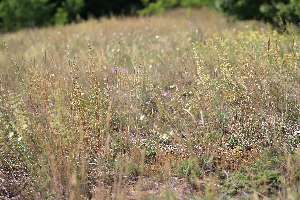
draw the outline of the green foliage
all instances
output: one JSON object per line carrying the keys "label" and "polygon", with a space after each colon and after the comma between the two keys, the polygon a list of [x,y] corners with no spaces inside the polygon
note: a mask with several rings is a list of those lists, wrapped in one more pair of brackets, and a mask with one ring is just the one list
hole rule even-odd
{"label": "green foliage", "polygon": [[[138,0],[131,0],[125,1],[121,0],[105,1],[96,1],[98,0],[84,2],[84,0],[26,0],[22,1],[14,0],[2,0],[0,3],[0,27],[5,31],[10,31],[19,29],[24,27],[35,26],[44,26],[56,24],[63,24],[75,21],[79,18],[87,19],[90,16],[99,17],[105,15],[118,14],[135,14],[137,10],[141,8],[142,3]],[[161,5],[158,5],[152,10],[156,10]],[[176,0],[171,0],[168,4],[169,4]]]}
{"label": "green foliage", "polygon": [[63,24],[67,22],[68,22],[68,12],[66,12],[63,8],[59,8],[58,7],[57,12],[55,15],[55,20],[56,24]]}
{"label": "green foliage", "polygon": [[180,6],[185,7],[197,7],[201,6],[208,5],[212,2],[208,0],[179,0],[180,2]]}
{"label": "green foliage", "polygon": [[[262,155],[257,159],[257,163],[253,164],[251,168],[246,168],[242,167],[237,171],[228,179],[224,182],[224,186],[227,187],[227,192],[231,195],[237,195],[242,191],[248,193],[257,192],[261,194],[268,195],[275,194],[282,186],[281,180],[286,175],[279,169],[284,167],[284,157],[275,152],[274,155]],[[268,163],[265,163],[265,160],[268,160]]]}
{"label": "green foliage", "polygon": [[284,4],[279,2],[276,6],[279,10],[279,15],[283,18],[281,19],[287,20],[294,23],[299,23],[300,19],[300,1],[296,0],[290,0],[289,4]]}
{"label": "green foliage", "polygon": [[84,1],[82,0],[66,0],[62,3],[61,7],[57,8],[57,12],[56,12],[54,17],[55,19],[55,23],[58,24],[62,24],[70,22],[76,18],[76,16],[79,16],[79,14],[83,8],[84,6]]}
{"label": "green foliage", "polygon": [[143,9],[139,11],[139,14],[145,15],[150,14],[160,14],[167,9],[178,6],[187,7],[197,7],[207,5],[211,2],[207,0],[160,0],[154,1],[146,0],[142,0],[144,7]]}
{"label": "green foliage", "polygon": [[298,23],[300,19],[300,5],[299,1],[295,0],[283,0],[285,1],[277,0],[251,1],[245,0],[241,0],[237,1],[233,0],[215,0],[215,7],[219,10],[223,12],[234,20],[245,20],[250,19],[263,20],[279,25],[281,22],[281,20],[290,22],[294,23]]}
{"label": "green foliage", "polygon": [[170,8],[177,5],[178,4],[177,0],[158,0],[154,2],[147,0],[142,0],[144,7],[143,9],[139,11],[139,14],[145,15],[146,14],[158,14],[162,13],[165,9]]}
{"label": "green foliage", "polygon": [[185,161],[181,161],[179,164],[179,174],[184,177],[189,177],[191,174],[194,167],[194,162],[191,160],[183,160]]}
{"label": "green foliage", "polygon": [[51,22],[51,17],[50,13],[54,6],[53,4],[50,4],[48,0],[25,0],[21,1],[15,0],[3,0],[0,4],[0,27],[7,31],[15,30],[24,27],[39,25],[49,25]]}
{"label": "green foliage", "polygon": [[6,31],[16,30],[24,27],[35,26],[41,26],[50,25],[54,23],[58,24],[62,24],[70,22],[76,19],[82,10],[84,6],[84,0],[67,0],[63,1],[60,6],[58,3],[53,3],[48,0],[26,0],[22,1],[12,0],[5,0],[0,3],[0,26]]}

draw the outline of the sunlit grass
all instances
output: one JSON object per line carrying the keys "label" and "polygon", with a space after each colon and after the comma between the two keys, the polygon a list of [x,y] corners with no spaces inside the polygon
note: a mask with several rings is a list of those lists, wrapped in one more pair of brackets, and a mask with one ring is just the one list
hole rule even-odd
{"label": "sunlit grass", "polygon": [[161,16],[91,20],[83,23],[39,29],[29,29],[3,35],[0,58],[0,165],[1,196],[39,199],[133,199],[142,198],[157,199],[190,198],[194,199],[235,198],[255,199],[260,197],[297,199],[299,195],[299,139],[300,135],[299,88],[299,34],[289,26],[288,33],[281,33],[262,23],[252,21],[233,24],[214,11],[204,8],[199,10],[173,10]]}

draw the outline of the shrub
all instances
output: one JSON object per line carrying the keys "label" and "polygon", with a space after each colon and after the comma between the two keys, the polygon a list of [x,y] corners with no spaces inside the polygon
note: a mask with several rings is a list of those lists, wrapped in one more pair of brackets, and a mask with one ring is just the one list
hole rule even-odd
{"label": "shrub", "polygon": [[21,1],[15,0],[4,0],[0,2],[0,27],[7,31],[15,30],[20,28],[25,27],[36,25],[47,25],[51,23],[51,18],[50,13],[54,6],[54,5],[49,3],[48,0],[25,0]]}
{"label": "shrub", "polygon": [[281,19],[284,21],[289,21],[297,24],[300,20],[300,5],[299,1],[293,0],[286,0],[282,1],[276,0],[271,1],[271,0],[258,1],[258,0],[254,1],[242,0],[237,1],[231,0],[215,0],[215,7],[219,10],[223,12],[234,20],[243,20],[252,19],[268,21],[277,25],[281,23]]}
{"label": "shrub", "polygon": [[67,0],[63,2],[62,3],[61,7],[58,7],[54,17],[55,19],[55,23],[58,24],[62,24],[73,21],[77,17],[84,6],[84,1],[82,0]]}

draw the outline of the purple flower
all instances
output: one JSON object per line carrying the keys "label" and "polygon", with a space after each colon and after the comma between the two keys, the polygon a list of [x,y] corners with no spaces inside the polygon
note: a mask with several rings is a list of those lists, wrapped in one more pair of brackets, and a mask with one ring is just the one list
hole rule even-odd
{"label": "purple flower", "polygon": [[168,93],[166,91],[163,95],[164,97],[168,96]]}
{"label": "purple flower", "polygon": [[146,105],[150,104],[148,103],[150,102],[145,102]]}

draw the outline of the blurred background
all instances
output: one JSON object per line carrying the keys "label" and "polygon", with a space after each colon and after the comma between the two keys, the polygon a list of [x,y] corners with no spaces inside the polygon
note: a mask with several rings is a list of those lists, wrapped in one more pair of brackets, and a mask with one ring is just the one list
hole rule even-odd
{"label": "blurred background", "polygon": [[209,6],[225,14],[231,20],[242,20],[253,19],[266,21],[276,26],[283,24],[290,23],[298,24],[300,21],[300,1],[298,0],[246,0],[108,0],[21,0],[0,0],[0,31],[4,32],[17,30],[26,27],[32,27],[47,26],[57,24],[64,24],[86,20],[90,18],[98,18],[104,16],[130,16],[161,14],[167,9],[178,7],[184,7],[188,8],[193,7]]}

